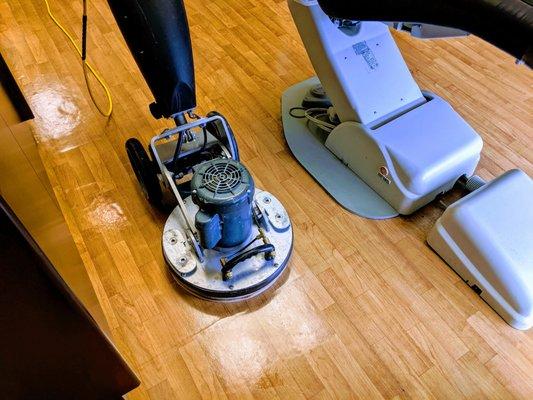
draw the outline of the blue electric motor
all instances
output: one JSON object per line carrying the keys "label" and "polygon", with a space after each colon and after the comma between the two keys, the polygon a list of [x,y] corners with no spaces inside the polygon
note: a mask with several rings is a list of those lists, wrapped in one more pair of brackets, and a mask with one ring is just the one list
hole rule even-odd
{"label": "blue electric motor", "polygon": [[208,249],[219,247],[227,248],[236,246],[246,241],[250,235],[253,221],[252,212],[254,193],[254,181],[247,169],[240,162],[230,159],[216,159],[199,164],[191,180],[192,200],[200,208],[195,217],[195,225],[199,232],[202,246]]}

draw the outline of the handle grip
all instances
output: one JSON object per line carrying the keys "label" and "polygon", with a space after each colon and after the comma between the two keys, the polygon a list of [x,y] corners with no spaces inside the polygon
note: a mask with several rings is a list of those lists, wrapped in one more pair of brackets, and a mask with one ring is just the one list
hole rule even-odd
{"label": "handle grip", "polygon": [[84,62],[86,59],[87,38],[87,16],[85,13],[82,17],[82,44],[81,57]]}
{"label": "handle grip", "polygon": [[265,260],[272,260],[275,256],[275,246],[269,243],[257,246],[249,250],[243,252],[228,260],[224,258],[221,259],[223,280],[225,281],[230,279],[232,276],[231,272],[234,267],[238,264],[258,254],[265,253]]}

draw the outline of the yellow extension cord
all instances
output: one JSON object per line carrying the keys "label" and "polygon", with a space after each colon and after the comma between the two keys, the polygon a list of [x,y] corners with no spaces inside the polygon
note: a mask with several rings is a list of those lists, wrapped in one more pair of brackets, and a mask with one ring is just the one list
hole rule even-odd
{"label": "yellow extension cord", "polygon": [[[113,110],[113,104],[111,94],[109,89],[103,79],[96,70],[90,63],[85,60],[82,60],[83,64],[83,68],[84,76],[90,97],[100,114],[106,117],[108,117],[112,114]],[[104,90],[108,101],[108,107],[107,111],[103,111],[96,102],[92,92],[87,78],[88,78],[87,70],[93,75]],[[71,43],[75,48],[79,55],[82,56],[82,51],[75,41],[71,34],[66,30],[56,18],[53,14],[50,7],[48,0],[44,0],[47,8],[48,15],[52,20],[60,29],[67,37]],[[86,5],[84,1],[84,15],[86,11]]]}

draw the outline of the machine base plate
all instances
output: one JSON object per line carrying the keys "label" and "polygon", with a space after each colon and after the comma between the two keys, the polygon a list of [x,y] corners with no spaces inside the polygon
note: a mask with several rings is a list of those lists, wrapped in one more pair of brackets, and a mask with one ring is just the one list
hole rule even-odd
{"label": "machine base plate", "polygon": [[311,88],[321,82],[315,77],[290,87],[282,94],[282,119],[285,138],[293,154],[300,163],[339,204],[348,210],[362,217],[373,219],[386,219],[400,215],[391,206],[325,147],[325,137],[309,127],[306,120],[292,117],[289,110],[294,107],[300,107],[303,99]]}
{"label": "machine base plate", "polygon": [[[288,215],[279,201],[270,193],[256,189],[254,200],[264,217],[265,222],[263,227],[270,242],[275,246],[276,254],[274,260],[266,261],[262,255],[255,256],[238,264],[233,270],[233,277],[225,282],[222,278],[220,258],[229,257],[240,251],[256,237],[259,233],[257,225],[253,225],[250,237],[243,245],[235,248],[220,248],[204,250],[204,261],[200,261],[187,236],[186,225],[179,208],[174,209],[165,224],[162,244],[164,256],[177,282],[189,292],[201,298],[217,301],[236,301],[245,299],[255,296],[271,287],[281,276],[286,267],[292,252],[293,236],[292,228]],[[192,201],[191,197],[187,197],[184,201],[189,214],[193,220],[198,208]],[[259,240],[246,248],[248,249],[262,243]]]}

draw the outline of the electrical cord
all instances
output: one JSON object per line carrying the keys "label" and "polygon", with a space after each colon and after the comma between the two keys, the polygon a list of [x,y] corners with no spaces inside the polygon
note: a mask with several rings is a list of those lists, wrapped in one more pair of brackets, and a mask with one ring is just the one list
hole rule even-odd
{"label": "electrical cord", "polygon": [[[82,48],[79,47],[72,36],[53,14],[48,0],[44,0],[47,10],[48,15],[59,29],[64,33],[76,50],[82,59],[83,71],[84,77],[88,91],[92,101],[96,107],[99,113],[108,118],[113,112],[113,103],[110,91],[105,82],[98,72],[86,59],[86,41],[87,19],[87,0],[83,0],[82,33]],[[108,107],[106,111],[102,110],[96,101],[89,84],[88,77],[89,72],[93,75],[97,81],[104,90],[108,101]]]}
{"label": "electrical cord", "polygon": [[[327,108],[310,108],[298,107],[294,107],[289,110],[289,113],[292,117],[300,119],[306,118],[307,120],[315,125],[321,129],[329,133],[337,126],[330,122],[330,117]],[[297,115],[293,112],[297,110],[303,111],[303,115]]]}
{"label": "electrical cord", "polygon": [[203,137],[203,143],[200,151],[204,151],[206,147],[208,139],[207,136],[207,130],[205,126],[202,127]]}

